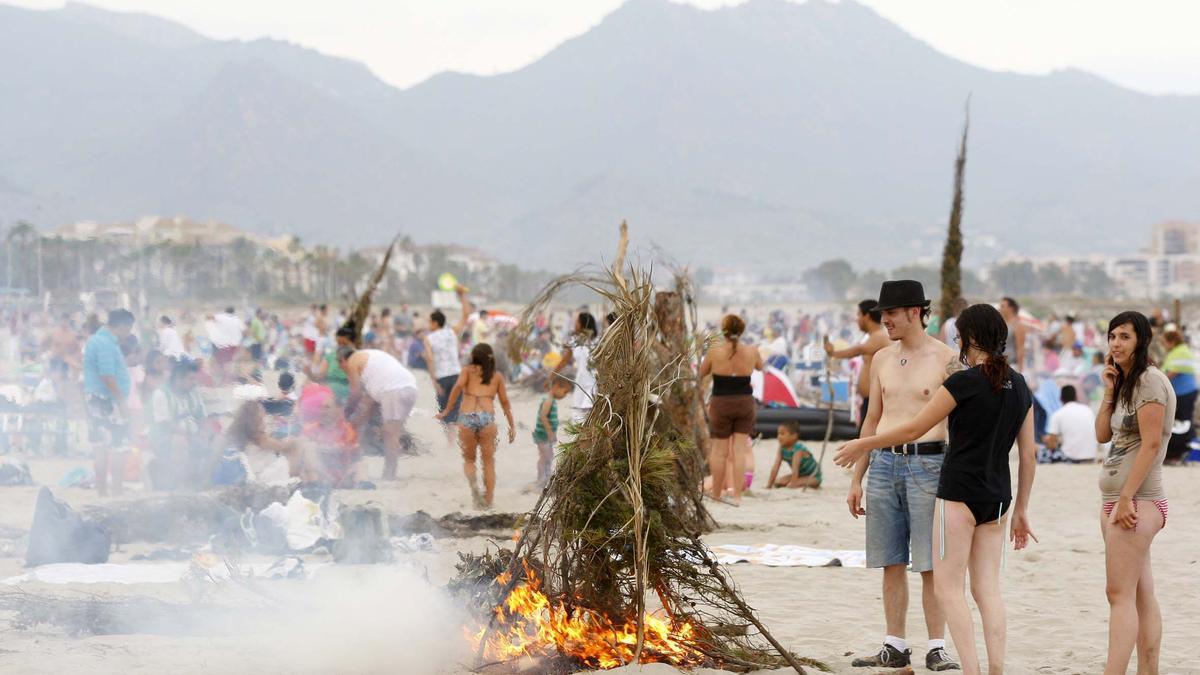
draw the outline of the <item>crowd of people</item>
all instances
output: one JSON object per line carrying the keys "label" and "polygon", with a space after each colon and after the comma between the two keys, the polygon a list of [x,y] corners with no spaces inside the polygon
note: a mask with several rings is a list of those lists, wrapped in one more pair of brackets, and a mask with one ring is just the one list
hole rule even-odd
{"label": "crowd of people", "polygon": [[[737,503],[753,482],[753,439],[759,407],[752,378],[765,368],[790,373],[816,361],[847,381],[860,437],[839,448],[833,461],[851,471],[847,505],[852,518],[866,517],[866,565],[882,569],[886,633],[879,653],[853,662],[862,667],[906,667],[913,654],[905,637],[909,570],[921,574],[928,670],[982,672],[966,598],[967,578],[982,620],[989,672],[1000,672],[1004,664],[1006,620],[998,583],[1005,549],[1035,542],[1029,509],[1037,462],[1102,463],[1099,489],[1111,615],[1107,673],[1122,673],[1136,647],[1140,672],[1155,672],[1161,631],[1149,552],[1155,536],[1166,524],[1169,509],[1161,478],[1163,465],[1186,461],[1194,438],[1192,423],[1199,386],[1185,330],[1163,313],[1122,312],[1103,325],[1070,315],[1037,322],[1012,297],[990,304],[957,303],[953,316],[936,326],[920,282],[885,281],[877,298],[860,302],[853,318],[832,311],[789,319],[778,311],[761,321],[726,313],[697,370],[708,391],[708,496]],[[396,480],[399,458],[413,447],[406,427],[423,384],[414,372],[425,369],[447,440],[461,449],[464,476],[476,508],[490,508],[496,492],[495,457],[503,416],[509,444],[517,434],[508,388],[517,381],[545,392],[530,423],[538,454],[530,490],[543,488],[553,472],[561,421],[583,422],[594,404],[596,379],[591,357],[604,329],[586,307],[572,312],[559,330],[550,315],[537,318],[529,351],[513,364],[502,347],[509,324],[473,307],[460,286],[458,315],[381,310],[356,327],[346,311],[315,305],[291,320],[256,309],[242,318],[233,307],[205,317],[162,314],[151,325],[123,309],[109,311],[103,323],[93,316],[10,315],[3,345],[20,378],[33,364],[36,400],[84,418],[94,461],[94,485],[101,494],[119,493],[133,475],[154,489],[192,489],[250,481],[322,483],[337,488],[373,488],[362,457],[374,447],[384,456],[381,480]],[[782,423],[766,489],[820,489],[824,472],[793,421]],[[1008,458],[1015,445],[1018,459],[1015,491]],[[952,658],[945,639],[947,625],[962,664]]]}
{"label": "crowd of people", "polygon": [[[558,430],[558,401],[571,396],[571,420],[585,416],[594,392],[588,358],[599,332],[594,318],[586,311],[573,312],[575,331],[555,337],[553,316],[537,317],[532,349],[519,363],[511,363],[503,347],[513,320],[473,307],[461,286],[454,323],[437,308],[424,316],[403,306],[394,315],[387,307],[369,316],[362,327],[354,326],[348,310],[316,305],[292,317],[256,309],[241,316],[232,305],[210,315],[160,313],[153,321],[119,308],[106,314],[62,313],[52,321],[46,312],[5,311],[0,338],[6,361],[0,407],[36,418],[81,423],[94,460],[91,481],[100,494],[121,493],[132,479],[151,489],[181,490],[254,481],[319,483],[338,488],[373,488],[362,459],[367,453],[383,454],[382,480],[396,480],[399,457],[415,448],[406,426],[422,385],[415,373],[426,370],[448,443],[462,449],[464,470],[476,507],[489,508],[494,498],[498,412],[502,413],[511,444],[517,428],[508,399],[507,384],[519,380],[549,393],[532,425],[540,453],[530,490],[545,485],[551,474]],[[567,358],[558,357],[553,344],[568,341]],[[40,438],[23,449],[44,454]],[[3,433],[6,451],[18,435]],[[68,453],[73,444],[64,442],[52,452]]]}

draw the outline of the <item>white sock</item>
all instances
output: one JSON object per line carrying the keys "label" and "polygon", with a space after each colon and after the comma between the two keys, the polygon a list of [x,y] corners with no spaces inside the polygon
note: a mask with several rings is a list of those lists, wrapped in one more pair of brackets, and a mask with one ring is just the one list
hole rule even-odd
{"label": "white sock", "polygon": [[936,649],[945,649],[945,639],[930,639],[928,643],[928,650],[932,651]]}
{"label": "white sock", "polygon": [[884,643],[893,647],[899,651],[902,652],[906,651],[907,647],[906,639],[890,635],[886,635],[885,638]]}

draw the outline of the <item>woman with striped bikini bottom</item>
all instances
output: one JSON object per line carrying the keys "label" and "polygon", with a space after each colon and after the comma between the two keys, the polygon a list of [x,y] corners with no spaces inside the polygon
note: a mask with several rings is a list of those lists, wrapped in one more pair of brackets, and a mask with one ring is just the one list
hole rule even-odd
{"label": "woman with striped bikini bottom", "polygon": [[1136,645],[1138,658],[1137,673],[1157,673],[1162,631],[1161,613],[1154,592],[1150,547],[1155,537],[1167,524],[1168,504],[1162,485],[1161,468],[1166,454],[1176,407],[1176,397],[1168,377],[1151,363],[1149,350],[1153,337],[1150,321],[1138,312],[1124,312],[1111,319],[1108,332],[1109,351],[1102,377],[1106,392],[1095,422],[1098,442],[1112,442],[1112,448],[1103,465],[1099,482],[1102,499],[1101,524],[1105,544],[1107,589],[1110,612],[1106,675],[1124,674]]}

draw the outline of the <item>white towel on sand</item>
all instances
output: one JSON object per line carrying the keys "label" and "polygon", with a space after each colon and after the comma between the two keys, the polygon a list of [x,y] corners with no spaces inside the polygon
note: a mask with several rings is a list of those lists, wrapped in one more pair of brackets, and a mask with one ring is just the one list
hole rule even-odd
{"label": "white towel on sand", "polygon": [[813,548],[794,545],[781,545],[769,544],[757,546],[726,544],[709,547],[716,556],[719,563],[725,564],[749,563],[777,567],[788,567],[801,566],[812,567],[835,566],[865,568],[865,550],[840,550]]}

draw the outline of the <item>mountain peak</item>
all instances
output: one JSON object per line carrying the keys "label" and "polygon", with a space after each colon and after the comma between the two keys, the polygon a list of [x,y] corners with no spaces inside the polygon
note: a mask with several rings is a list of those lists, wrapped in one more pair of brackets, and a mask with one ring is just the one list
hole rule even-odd
{"label": "mountain peak", "polygon": [[168,48],[182,48],[195,46],[206,42],[207,38],[180,24],[148,14],[132,12],[117,12],[71,0],[53,13],[64,19],[80,23],[87,23],[102,27],[110,31],[154,46]]}

